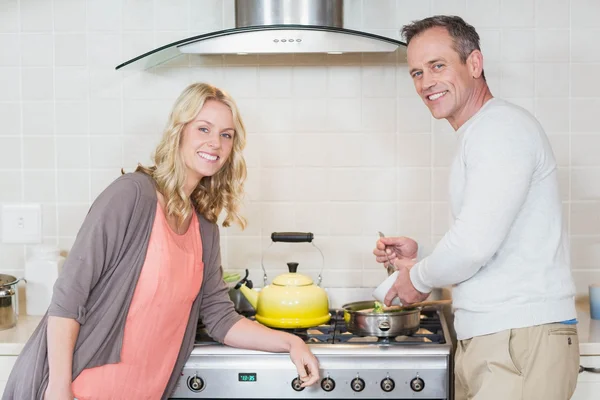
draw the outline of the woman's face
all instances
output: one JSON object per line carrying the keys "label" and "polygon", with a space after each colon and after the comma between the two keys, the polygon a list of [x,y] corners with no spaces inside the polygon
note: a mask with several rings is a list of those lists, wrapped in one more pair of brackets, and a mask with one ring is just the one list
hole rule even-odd
{"label": "woman's face", "polygon": [[202,178],[214,175],[222,168],[232,151],[235,132],[232,111],[224,104],[215,100],[208,100],[193,121],[189,122],[184,129],[180,145],[180,149],[186,169],[187,183],[188,188],[193,190]]}

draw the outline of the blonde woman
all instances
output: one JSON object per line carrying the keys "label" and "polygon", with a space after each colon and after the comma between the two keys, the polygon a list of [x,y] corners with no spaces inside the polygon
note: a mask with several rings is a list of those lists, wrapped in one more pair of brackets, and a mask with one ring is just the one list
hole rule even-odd
{"label": "blonde woman", "polygon": [[192,349],[199,315],[213,338],[230,346],[276,352],[288,352],[305,386],[315,383],[319,377],[317,360],[302,340],[290,334],[269,329],[243,318],[235,312],[222,277],[217,219],[221,212],[225,213],[224,226],[236,223],[243,227],[246,221],[237,213],[247,171],[242,152],[245,145],[245,130],[235,103],[225,92],[206,84],[193,84],[184,90],[175,103],[162,139],[155,152],[153,167],[139,166],[135,173],[125,174],[112,183],[94,202],[83,224],[54,289],[53,300],[46,315],[18,358],[7,384],[3,399],[28,400],[167,399]]}

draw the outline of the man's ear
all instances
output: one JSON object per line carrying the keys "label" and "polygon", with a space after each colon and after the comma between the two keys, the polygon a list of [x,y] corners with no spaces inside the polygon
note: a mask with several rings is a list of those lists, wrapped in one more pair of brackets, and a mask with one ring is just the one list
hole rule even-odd
{"label": "man's ear", "polygon": [[482,76],[483,69],[483,57],[482,53],[478,50],[473,50],[469,56],[466,61],[471,76],[476,79]]}

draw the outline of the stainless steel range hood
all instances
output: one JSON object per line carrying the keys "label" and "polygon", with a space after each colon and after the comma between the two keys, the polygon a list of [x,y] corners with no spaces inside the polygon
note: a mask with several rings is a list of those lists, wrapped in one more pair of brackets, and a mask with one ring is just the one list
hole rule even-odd
{"label": "stainless steel range hood", "polygon": [[235,54],[325,53],[334,54],[364,52],[392,52],[406,44],[390,38],[343,28],[343,0],[235,0],[236,28],[209,33],[177,41],[153,50],[120,64],[116,69],[133,67],[145,69],[158,65],[184,54],[216,55]]}

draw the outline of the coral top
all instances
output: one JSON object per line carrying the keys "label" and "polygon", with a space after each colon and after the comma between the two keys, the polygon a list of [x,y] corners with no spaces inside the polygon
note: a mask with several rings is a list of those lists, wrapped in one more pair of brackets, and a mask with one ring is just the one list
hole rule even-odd
{"label": "coral top", "polygon": [[171,375],[182,343],[192,304],[199,293],[203,277],[202,248],[198,219],[194,212],[190,226],[186,233],[179,235],[173,232],[168,225],[162,206],[158,205],[144,264],[133,297],[126,321],[120,362],[83,370],[73,383],[72,388],[75,398],[82,400],[141,400],[160,399]]}

